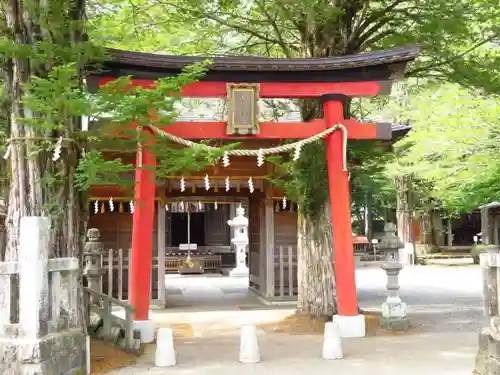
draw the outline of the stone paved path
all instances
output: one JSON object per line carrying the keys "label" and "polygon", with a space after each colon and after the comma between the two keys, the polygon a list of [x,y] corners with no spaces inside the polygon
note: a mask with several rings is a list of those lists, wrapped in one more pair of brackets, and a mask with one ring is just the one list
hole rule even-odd
{"label": "stone paved path", "polygon": [[343,347],[345,359],[335,361],[326,361],[321,359],[321,336],[294,336],[275,334],[263,335],[259,338],[262,357],[262,363],[251,365],[244,365],[237,362],[238,354],[238,338],[233,336],[176,342],[177,357],[177,366],[173,368],[156,368],[152,365],[154,349],[151,347],[137,365],[110,373],[110,375],[165,375],[169,374],[192,375],[300,375],[308,374],[321,375],[470,375],[473,367],[473,360],[476,348],[475,333],[446,333],[392,337],[372,337],[361,339],[344,340]]}
{"label": "stone paved path", "polygon": [[[409,306],[409,313],[412,324],[420,328],[418,334],[390,337],[372,337],[344,341],[345,360],[339,361],[324,361],[319,358],[321,351],[321,336],[298,336],[260,333],[261,352],[266,354],[261,363],[256,365],[242,365],[237,362],[238,340],[238,327],[247,322],[259,323],[279,320],[292,312],[293,308],[264,308],[255,297],[247,292],[245,280],[214,277],[168,278],[166,282],[171,308],[152,313],[158,326],[185,323],[193,329],[194,333],[191,338],[177,339],[178,367],[170,369],[159,369],[152,366],[154,347],[150,347],[138,365],[111,373],[119,375],[173,374],[192,375],[232,374],[245,375],[278,375],[283,374],[292,375],[305,373],[351,375],[365,374],[376,375],[463,375],[471,373],[477,342],[477,335],[482,324],[481,278],[479,266],[416,266],[405,268],[401,274],[401,296]],[[367,310],[378,310],[385,295],[384,291],[386,280],[382,271],[375,266],[357,269],[357,280],[360,306]]]}

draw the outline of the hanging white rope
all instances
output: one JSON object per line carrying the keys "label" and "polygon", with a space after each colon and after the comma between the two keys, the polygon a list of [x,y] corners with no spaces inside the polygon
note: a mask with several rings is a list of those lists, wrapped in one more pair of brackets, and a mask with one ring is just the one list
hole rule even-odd
{"label": "hanging white rope", "polygon": [[206,190],[207,192],[210,188],[210,182],[208,174],[206,174],[204,178],[205,191]]}
{"label": "hanging white rope", "polygon": [[263,165],[264,163],[264,156],[263,149],[259,149],[258,151],[257,160],[257,166],[259,167]]}
{"label": "hanging white rope", "polygon": [[11,150],[11,144],[8,144],[6,148],[5,153],[3,157],[6,160],[8,160],[10,156]]}
{"label": "hanging white rope", "polygon": [[[240,149],[228,150],[222,159],[229,161],[229,156],[260,156],[283,153],[293,151],[297,153],[296,149],[299,148],[299,152],[303,146],[317,141],[332,133],[337,130],[342,131],[343,139],[342,145],[343,149],[343,170],[347,172],[347,130],[345,126],[341,124],[336,124],[329,128],[306,139],[291,143],[274,147],[263,149]],[[168,133],[167,132],[152,125],[143,125],[157,135],[169,139],[169,140],[187,147],[194,148],[198,148],[206,150],[217,150],[218,148],[204,144],[193,142]]]}
{"label": "hanging white rope", "polygon": [[223,163],[224,168],[225,167],[228,167],[230,165],[229,154],[227,151],[225,151],[222,159]]}
{"label": "hanging white rope", "polygon": [[301,149],[302,145],[302,143],[298,142],[294,150],[293,159],[295,161],[299,160],[300,156]]}
{"label": "hanging white rope", "polygon": [[62,146],[63,138],[61,135],[56,143],[53,153],[52,160],[55,161],[59,160],[61,155],[62,150]]}
{"label": "hanging white rope", "polygon": [[251,176],[248,180],[248,186],[250,193],[253,193],[254,191],[254,185],[252,177]]}

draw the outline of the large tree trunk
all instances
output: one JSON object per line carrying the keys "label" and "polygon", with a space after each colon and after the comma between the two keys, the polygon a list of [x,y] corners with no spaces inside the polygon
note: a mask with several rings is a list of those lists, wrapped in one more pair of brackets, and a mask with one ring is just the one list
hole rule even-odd
{"label": "large tree trunk", "polygon": [[[333,266],[334,253],[333,249],[331,217],[325,150],[319,145],[309,145],[302,151],[295,177],[303,188],[299,193],[305,201],[302,205],[308,205],[307,209],[299,204],[298,217],[297,255],[298,261],[298,291],[297,314],[320,316],[328,316],[336,313],[336,295],[335,274]],[[301,105],[301,112],[304,122],[313,118],[321,118],[323,114],[322,107],[318,101],[312,100],[302,100]]]}
{"label": "large tree trunk", "polygon": [[[20,221],[22,216],[46,216],[51,218],[50,257],[81,256],[85,202],[74,186],[74,179],[79,153],[76,143],[70,140],[76,139],[76,133],[79,129],[79,119],[69,116],[57,127],[40,126],[41,123],[50,124],[50,120],[41,113],[36,113],[22,103],[32,76],[45,77],[56,62],[34,56],[27,56],[23,51],[23,55],[12,55],[3,68],[6,93],[8,100],[8,122],[10,142],[10,184],[6,224],[7,230],[7,243],[5,254],[6,260],[15,260],[18,256]],[[54,48],[75,48],[81,39],[84,16],[84,0],[70,0],[38,2],[23,2],[19,0],[8,0],[5,4],[6,25],[11,31],[11,42],[17,45],[31,46],[32,51],[39,51],[40,42],[51,44]],[[60,136],[71,141],[63,142],[61,158],[52,162],[53,149]],[[80,66],[75,64],[75,75],[78,76]],[[54,32],[44,28],[48,26],[58,30]]]}
{"label": "large tree trunk", "polygon": [[413,222],[412,218],[411,195],[411,177],[407,175],[395,177],[395,180],[397,192],[397,209],[396,213],[397,229],[398,235],[404,244],[413,243]]}
{"label": "large tree trunk", "polygon": [[297,250],[298,266],[298,295],[297,312],[300,314],[318,316],[329,316],[336,313],[336,300],[335,277],[333,266],[332,235],[332,229],[330,217],[330,204],[328,200],[323,207],[322,212],[314,221],[304,216],[300,209],[298,215],[298,246]]}

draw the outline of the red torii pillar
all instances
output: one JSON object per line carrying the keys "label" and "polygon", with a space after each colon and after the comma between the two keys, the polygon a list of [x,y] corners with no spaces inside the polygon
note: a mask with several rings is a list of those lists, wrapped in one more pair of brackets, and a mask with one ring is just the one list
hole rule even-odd
{"label": "red torii pillar", "polygon": [[149,318],[149,307],[151,295],[151,277],[152,257],[155,199],[155,179],[156,157],[154,151],[147,145],[139,146],[136,155],[136,162],[132,240],[132,245],[129,263],[129,303],[135,307],[134,318],[134,327],[141,332],[141,341],[147,343],[154,341],[154,324]]}
{"label": "red torii pillar", "polygon": [[[332,238],[334,253],[334,263],[336,278],[337,303],[338,313],[335,318],[339,326],[341,337],[365,337],[365,317],[359,313],[358,308],[355,275],[355,267],[352,238],[351,209],[350,192],[348,176],[348,172],[344,166],[344,140],[342,131],[335,131],[326,137],[326,152],[329,183],[329,190],[331,210]],[[329,94],[322,97],[326,127],[330,127],[338,123],[342,124],[344,120],[344,104],[347,96],[338,94]]]}

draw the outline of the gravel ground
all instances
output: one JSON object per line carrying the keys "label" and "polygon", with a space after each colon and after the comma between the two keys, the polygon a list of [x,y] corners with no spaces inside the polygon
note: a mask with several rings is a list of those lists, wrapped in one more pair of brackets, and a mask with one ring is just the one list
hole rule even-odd
{"label": "gravel ground", "polygon": [[[431,265],[429,266],[410,266],[403,269],[400,275],[400,293],[402,300],[408,304],[408,312],[413,325],[422,327],[425,331],[436,332],[452,332],[456,331],[469,332],[479,332],[483,322],[482,306],[481,277],[480,267],[475,265],[461,265],[453,266]],[[386,278],[382,270],[374,267],[366,267],[357,270],[356,274],[358,289],[359,302],[362,309],[371,310],[377,310],[385,297],[384,293]]]}
{"label": "gravel ground", "polygon": [[[413,326],[419,327],[427,332],[453,332],[457,330],[465,332],[478,332],[483,322],[482,312],[481,279],[480,267],[475,265],[459,264],[454,266],[436,265],[405,267],[400,274],[400,296],[408,305],[408,312]],[[179,278],[175,276],[168,276],[166,282],[169,308],[163,312],[169,315],[168,320],[173,319],[173,314],[183,316],[190,311],[202,310],[222,313],[223,310],[233,310],[237,305],[240,310],[266,309],[247,289],[247,280],[242,278],[217,277],[206,275]],[[379,311],[386,294],[386,275],[376,264],[369,265],[356,270],[358,297],[361,308],[368,311]]]}

